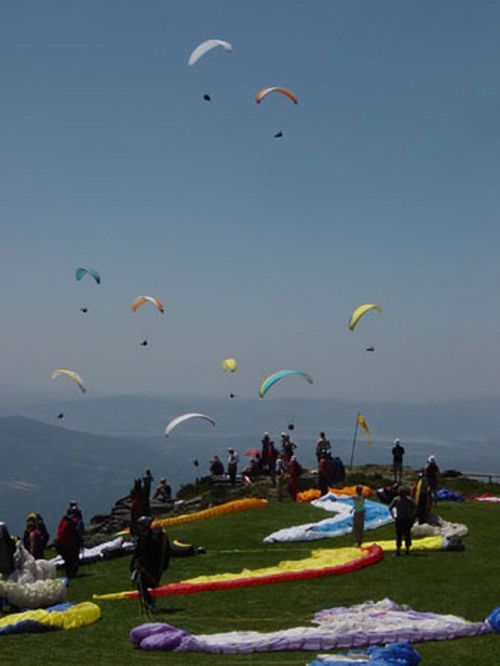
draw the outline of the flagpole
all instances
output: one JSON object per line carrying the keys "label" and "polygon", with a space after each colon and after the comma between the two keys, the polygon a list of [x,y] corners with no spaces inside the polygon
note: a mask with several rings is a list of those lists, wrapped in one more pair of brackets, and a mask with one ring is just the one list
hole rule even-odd
{"label": "flagpole", "polygon": [[353,440],[352,447],[350,463],[350,465],[351,471],[353,466],[354,452],[356,443],[359,424],[358,418],[359,414],[359,411],[356,417],[356,422]]}

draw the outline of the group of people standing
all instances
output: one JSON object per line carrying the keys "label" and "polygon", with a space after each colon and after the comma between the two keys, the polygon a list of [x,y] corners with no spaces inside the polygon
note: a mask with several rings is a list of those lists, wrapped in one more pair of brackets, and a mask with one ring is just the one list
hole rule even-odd
{"label": "group of people standing", "polygon": [[[270,478],[272,485],[276,487],[278,500],[282,500],[286,483],[290,496],[295,499],[299,488],[299,479],[303,469],[297,459],[295,452],[297,446],[286,432],[281,433],[281,444],[279,450],[267,431],[261,438],[261,449],[250,452],[252,456],[247,465],[242,471],[242,480],[252,480],[259,477],[266,476]],[[237,480],[239,462],[239,455],[231,446],[228,451],[226,468],[218,455],[214,455],[210,462],[209,470],[212,477],[220,477],[226,475],[234,487]]]}
{"label": "group of people standing", "polygon": [[27,551],[36,559],[44,559],[44,552],[49,542],[49,534],[43,518],[38,512],[31,512],[27,514],[25,530],[23,536],[23,544]]}
{"label": "group of people standing", "polygon": [[331,486],[335,483],[342,481],[345,477],[345,469],[340,457],[334,456],[331,444],[327,438],[325,432],[321,432],[317,441],[315,450],[318,467],[318,479],[320,491],[322,496],[328,493]]}
{"label": "group of people standing", "polygon": [[398,437],[393,442],[392,454],[393,458],[393,486],[383,489],[377,493],[381,500],[389,503],[389,509],[395,521],[396,537],[396,556],[400,555],[404,540],[406,554],[408,554],[411,546],[411,529],[416,519],[421,525],[430,521],[432,505],[437,503],[436,494],[438,487],[440,471],[434,455],[429,456],[425,465],[421,470],[416,481],[409,492],[402,484],[404,447],[402,447]]}
{"label": "group of people standing", "polygon": [[[138,520],[142,516],[147,516],[151,514],[151,493],[152,483],[154,479],[151,471],[147,469],[142,478],[136,478],[130,493],[131,513],[131,521],[130,526],[131,534],[135,533]],[[163,503],[171,502],[172,496],[171,488],[166,478],[162,477],[152,497],[153,500],[157,500]]]}
{"label": "group of people standing", "polygon": [[[49,541],[49,533],[42,517],[39,513],[31,512],[27,516],[25,529],[23,535],[22,542],[25,549],[36,559],[43,559],[45,550]],[[14,570],[15,566],[14,559],[14,555],[16,548],[17,537],[12,537],[5,523],[0,522],[0,578],[3,576],[8,577]]]}
{"label": "group of people standing", "polygon": [[411,547],[411,529],[416,519],[419,524],[429,523],[430,519],[432,506],[436,502],[434,494],[437,490],[438,484],[439,469],[436,462],[435,456],[431,455],[428,459],[427,463],[420,473],[410,492],[403,486],[399,487],[397,493],[389,505],[389,510],[395,521],[396,539],[396,556],[400,555],[404,540],[406,554],[408,555]]}

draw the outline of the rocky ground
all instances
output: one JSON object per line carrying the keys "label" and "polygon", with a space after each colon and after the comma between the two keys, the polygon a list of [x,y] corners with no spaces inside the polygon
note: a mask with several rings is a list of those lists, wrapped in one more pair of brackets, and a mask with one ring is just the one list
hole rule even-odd
{"label": "rocky ground", "polygon": [[[235,486],[231,486],[228,479],[224,477],[204,477],[180,489],[175,498],[167,502],[151,500],[151,516],[178,515],[195,511],[245,496],[252,496],[264,498],[276,498],[276,489],[268,477],[258,477],[249,484],[240,478]],[[107,536],[130,526],[131,505],[130,496],[117,499],[110,512],[93,516],[87,529],[87,537],[92,540],[101,536]],[[341,483],[335,484],[339,487],[359,483],[367,484],[374,489],[387,485],[393,481],[391,467],[387,465],[363,465],[347,471],[346,477]],[[301,490],[318,486],[316,471],[305,470],[301,478]],[[417,476],[417,472],[410,468],[405,468],[403,474],[403,484],[409,487],[413,484]]]}

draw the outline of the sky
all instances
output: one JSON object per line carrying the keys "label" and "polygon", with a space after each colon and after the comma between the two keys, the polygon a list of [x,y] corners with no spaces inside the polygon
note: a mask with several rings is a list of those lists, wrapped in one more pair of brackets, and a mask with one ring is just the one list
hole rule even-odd
{"label": "sky", "polygon": [[[51,381],[51,370],[62,366],[79,372],[92,396],[116,394],[182,394],[255,396],[264,376],[283,368],[301,369],[314,377],[313,385],[291,378],[272,389],[278,397],[344,397],[356,400],[427,401],[500,395],[499,224],[500,3],[495,2],[441,1],[235,0],[117,1],[20,0],[0,3],[0,205],[1,395],[16,391],[78,398],[78,389],[65,377]],[[234,51],[215,49],[189,68],[186,61],[196,45],[210,37],[231,41]],[[266,85],[281,85],[297,94],[298,105],[275,93],[256,105],[255,92]],[[368,313],[352,333],[346,326],[352,310],[362,303],[377,303],[384,311]],[[129,304],[140,294],[155,295],[165,303],[164,316],[147,305],[132,314]],[[102,283],[74,280],[77,266],[92,266],[101,273]],[[238,373],[224,375],[219,364],[228,355],[239,359]]]}

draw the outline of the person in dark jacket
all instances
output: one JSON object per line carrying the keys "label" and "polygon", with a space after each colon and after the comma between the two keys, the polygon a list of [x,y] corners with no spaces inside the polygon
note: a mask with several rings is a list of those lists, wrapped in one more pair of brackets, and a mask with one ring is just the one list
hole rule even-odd
{"label": "person in dark jacket", "polygon": [[210,465],[209,469],[212,476],[220,476],[224,475],[224,466],[218,455],[214,455],[214,456],[210,461]]}
{"label": "person in dark jacket", "polygon": [[425,467],[425,475],[427,479],[428,485],[430,490],[433,494],[437,492],[438,488],[439,468],[437,464],[435,456],[431,455],[428,459],[427,463]]}
{"label": "person in dark jacket", "polygon": [[229,455],[227,462],[227,473],[230,479],[231,485],[234,486],[236,482],[237,469],[238,465],[239,459],[238,455],[232,447],[228,448]]}
{"label": "person in dark jacket", "polygon": [[288,488],[289,494],[292,500],[296,502],[296,498],[299,488],[299,480],[303,470],[295,455],[292,455],[290,460],[288,464],[288,471],[289,475]]}
{"label": "person in dark jacket", "polygon": [[399,438],[396,438],[393,443],[394,445],[392,449],[393,463],[393,481],[400,483],[402,479],[403,463],[403,457],[405,453],[405,449],[401,446]]}
{"label": "person in dark jacket", "polygon": [[321,454],[318,466],[318,478],[321,496],[326,495],[329,491],[329,487],[333,481],[333,466],[331,456],[326,452]]}
{"label": "person in dark jacket", "polygon": [[134,479],[134,485],[130,493],[130,509],[131,513],[130,524],[130,532],[132,536],[135,534],[138,519],[147,513],[144,500],[144,492],[141,479]]}
{"label": "person in dark jacket", "polygon": [[[5,523],[0,522],[0,581],[4,578],[8,578],[15,568],[14,561],[15,544]],[[0,595],[0,612],[3,611],[5,601]]]}
{"label": "person in dark jacket", "polygon": [[0,522],[0,577],[8,577],[15,569],[13,556],[15,551],[15,545],[13,540],[5,523]]}
{"label": "person in dark jacket", "polygon": [[415,502],[417,507],[417,517],[419,524],[429,523],[429,521],[432,505],[432,497],[424,471],[422,471],[411,491],[411,495]]}
{"label": "person in dark jacket", "polygon": [[195,548],[189,544],[182,544],[175,541],[171,543],[166,534],[160,527],[152,527],[152,518],[148,516],[142,516],[137,520],[136,543],[136,548],[130,564],[130,569],[132,573],[132,578],[138,589],[141,606],[147,615],[156,611],[154,598],[151,591],[159,586],[162,574],[168,568],[171,557],[185,557],[207,552],[204,547]]}
{"label": "person in dark jacket", "polygon": [[151,528],[152,518],[148,516],[141,516],[136,522],[136,548],[130,564],[133,579],[137,587],[139,593],[141,604],[146,613],[155,611],[154,600],[149,590],[158,587],[163,572],[169,565],[169,547],[168,538],[161,528]]}
{"label": "person in dark jacket", "polygon": [[78,522],[78,516],[68,511],[61,519],[58,526],[55,541],[56,552],[63,558],[65,571],[68,578],[76,577],[79,565],[79,556],[80,550],[83,546],[83,541]]}
{"label": "person in dark jacket", "polygon": [[151,489],[153,478],[151,471],[147,469],[142,479],[142,483],[144,510],[144,514],[148,515],[151,513],[150,504]]}
{"label": "person in dark jacket", "polygon": [[403,539],[405,543],[406,554],[408,555],[411,547],[411,529],[413,525],[417,511],[417,506],[412,498],[408,496],[408,491],[404,488],[400,488],[398,495],[394,498],[389,506],[389,510],[395,522],[396,538],[396,556],[400,556]]}

